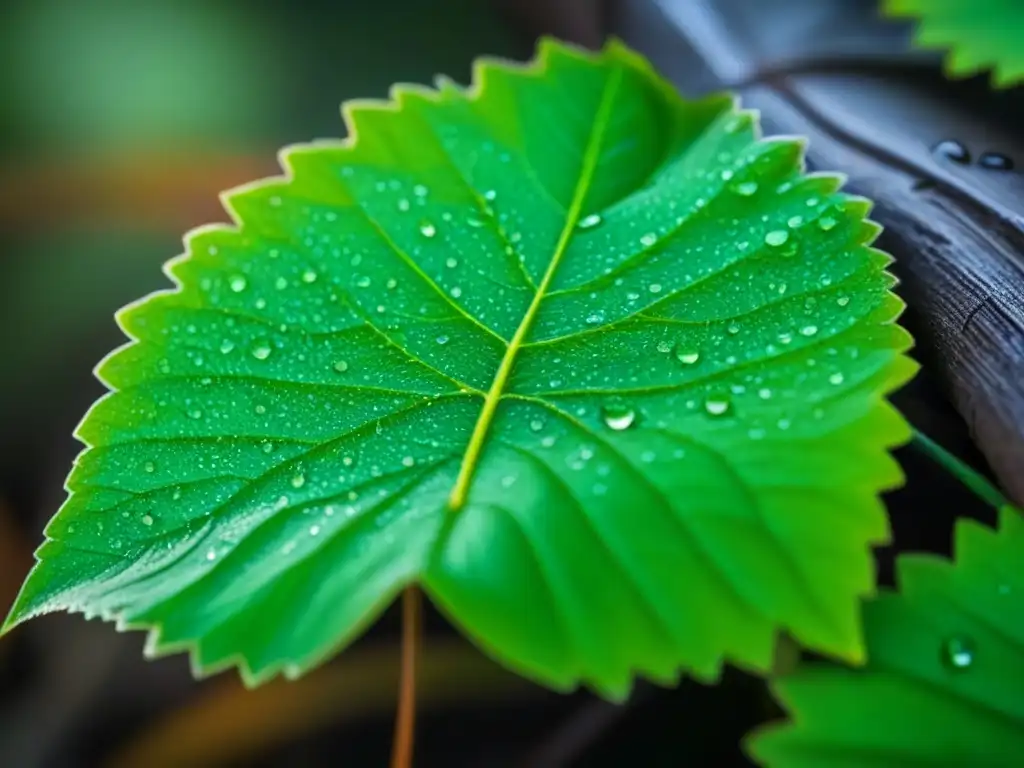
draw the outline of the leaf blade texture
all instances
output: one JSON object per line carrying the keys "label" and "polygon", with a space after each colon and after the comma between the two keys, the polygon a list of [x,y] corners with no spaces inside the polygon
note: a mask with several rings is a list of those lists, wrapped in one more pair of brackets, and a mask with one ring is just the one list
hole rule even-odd
{"label": "leaf blade texture", "polygon": [[951,77],[966,77],[987,69],[992,69],[992,82],[995,87],[1010,87],[1024,78],[1024,54],[1021,49],[1021,42],[1024,37],[1024,7],[1012,0],[986,0],[968,5],[954,0],[883,0],[883,12],[890,17],[911,18],[918,20],[914,44],[924,48],[948,48],[949,52],[945,57],[945,68]]}
{"label": "leaf blade texture", "polygon": [[1021,620],[1024,583],[1020,566],[1024,545],[1024,523],[1019,510],[1007,508],[1001,512],[999,532],[971,520],[959,520],[956,533],[956,563],[932,555],[903,555],[899,563],[900,594],[887,590],[864,607],[869,661],[859,671],[827,664],[808,664],[775,683],[776,692],[790,711],[795,722],[767,727],[750,740],[751,751],[768,766],[836,765],[841,766],[963,765],[1018,766],[1024,749],[1024,624]]}
{"label": "leaf blade texture", "polygon": [[391,102],[345,106],[351,141],[298,146],[282,154],[288,178],[264,181],[225,196],[237,226],[202,228],[186,238],[187,253],[167,266],[177,286],[122,310],[117,319],[132,339],[97,368],[112,393],[94,405],[76,434],[87,446],[68,480],[69,498],[55,519],[7,626],[52,609],[78,610],[149,630],[152,653],[189,649],[198,673],[238,664],[247,682],[303,672],[354,639],[404,587],[417,582],[458,626],[506,665],[561,690],[585,681],[613,699],[625,695],[635,672],[670,681],[682,669],[713,678],[724,659],[765,671],[776,631],[783,626],[809,646],[855,660],[861,656],[856,597],[874,589],[868,545],[888,536],[878,493],[903,479],[886,450],[909,436],[904,422],[883,397],[913,373],[885,255],[869,246],[879,228],[867,220],[868,201],[842,194],[836,175],[803,175],[799,139],[760,140],[755,117],[724,96],[684,101],[638,56],[616,42],[594,56],[546,41],[529,67],[481,62],[469,91],[440,79],[437,89],[395,88]]}

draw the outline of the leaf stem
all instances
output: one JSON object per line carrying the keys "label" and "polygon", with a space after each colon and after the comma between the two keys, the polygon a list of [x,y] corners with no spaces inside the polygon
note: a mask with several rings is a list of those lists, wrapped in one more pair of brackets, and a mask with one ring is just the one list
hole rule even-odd
{"label": "leaf stem", "polygon": [[913,437],[915,445],[924,453],[949,472],[980,499],[986,503],[998,509],[1009,506],[1010,502],[990,481],[923,433],[914,428]]}
{"label": "leaf stem", "polygon": [[412,768],[415,725],[416,689],[416,670],[422,630],[422,597],[418,586],[412,585],[405,588],[402,593],[402,622],[401,661],[398,704],[392,754],[391,768]]}

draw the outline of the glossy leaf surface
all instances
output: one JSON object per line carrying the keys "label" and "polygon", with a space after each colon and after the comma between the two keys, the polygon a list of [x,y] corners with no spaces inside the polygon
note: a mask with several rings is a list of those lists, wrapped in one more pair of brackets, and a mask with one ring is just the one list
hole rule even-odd
{"label": "glossy leaf surface", "polygon": [[352,640],[409,584],[418,583],[467,635],[511,667],[559,689],[585,681],[613,698],[625,694],[634,672],[669,681],[682,669],[714,677],[724,659],[766,670],[780,626],[811,647],[855,660],[862,654],[856,598],[874,589],[868,545],[888,536],[878,492],[902,481],[886,449],[908,437],[906,425],[882,397],[913,373],[885,255],[869,247],[879,228],[865,219],[868,202],[841,194],[837,176],[802,174],[800,140],[758,140],[755,119],[724,96],[685,102],[636,55],[615,42],[596,56],[545,43],[532,67],[481,62],[468,92],[441,80],[437,91],[397,87],[391,103],[347,106],[351,141],[294,147],[283,154],[289,175],[233,192],[225,198],[238,226],[197,230],[169,269],[178,286],[121,311],[119,321],[134,341],[107,357],[98,373],[114,392],[94,406],[77,432],[87,445],[67,483],[72,495],[47,530],[48,540],[7,625],[53,609],[84,611],[150,630],[154,653],[189,648],[198,671],[238,663],[249,682],[306,670]]}
{"label": "glossy leaf surface", "polygon": [[1024,79],[1024,5],[1016,0],[979,0],[969,3],[958,0],[883,0],[883,11],[891,16],[908,17],[919,19],[914,41],[923,48],[950,48],[945,60],[947,72],[951,75],[961,77],[976,74],[982,70],[993,69],[992,80],[997,87],[1012,85]]}
{"label": "glossy leaf surface", "polygon": [[971,520],[959,521],[956,536],[956,564],[934,556],[902,556],[899,565],[900,594],[886,592],[866,606],[864,619],[869,661],[860,671],[823,664],[809,664],[775,683],[776,691],[794,718],[794,724],[770,727],[752,739],[751,751],[769,767],[792,768],[828,765],[842,768],[914,766],[1019,766],[1024,755],[1024,567],[1024,519],[1019,511],[1004,509],[998,533]]}

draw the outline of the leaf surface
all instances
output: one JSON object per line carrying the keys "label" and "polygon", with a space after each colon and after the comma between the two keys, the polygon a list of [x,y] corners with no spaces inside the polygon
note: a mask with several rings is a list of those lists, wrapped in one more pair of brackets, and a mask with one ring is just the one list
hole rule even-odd
{"label": "leaf surface", "polygon": [[956,534],[957,563],[932,556],[910,555],[899,558],[900,594],[886,592],[866,605],[864,620],[869,661],[860,671],[824,664],[808,664],[775,683],[776,692],[792,714],[794,723],[769,727],[753,737],[750,750],[767,765],[792,768],[827,765],[842,768],[913,766],[1020,766],[1024,755],[1024,568],[1024,519],[1019,511],[1003,509],[998,533],[970,519],[959,521]]}
{"label": "leaf surface", "polygon": [[926,48],[950,48],[945,60],[946,70],[951,76],[964,77],[986,69],[993,69],[992,80],[996,87],[1010,86],[1024,78],[1024,5],[1016,0],[979,0],[969,3],[958,0],[883,0],[883,12],[892,17],[911,17],[919,20],[915,38],[916,45]]}
{"label": "leaf surface", "polygon": [[878,492],[903,479],[886,449],[908,437],[907,426],[882,396],[913,374],[885,255],[869,246],[880,228],[864,219],[869,203],[838,192],[838,176],[802,174],[802,142],[758,139],[755,118],[725,96],[684,101],[636,55],[615,42],[595,56],[545,42],[530,67],[480,62],[470,91],[440,79],[437,90],[397,87],[390,103],[346,106],[351,141],[293,147],[282,156],[289,175],[227,194],[237,226],[205,228],[187,237],[187,252],[167,269],[178,286],[122,310],[118,319],[133,341],[104,360],[97,372],[114,392],[93,406],[77,432],[87,445],[68,481],[69,494],[7,625],[47,611],[71,608],[150,630],[151,651],[190,649],[199,672],[238,664],[249,683],[315,666],[357,636],[405,586],[417,583],[471,638],[509,666],[559,689],[585,681],[611,697],[624,696],[635,673],[672,681],[681,669],[712,678],[725,658],[764,671],[770,664],[774,634],[783,627],[808,646],[856,660],[862,655],[856,597],[874,590],[869,545],[888,536]]}

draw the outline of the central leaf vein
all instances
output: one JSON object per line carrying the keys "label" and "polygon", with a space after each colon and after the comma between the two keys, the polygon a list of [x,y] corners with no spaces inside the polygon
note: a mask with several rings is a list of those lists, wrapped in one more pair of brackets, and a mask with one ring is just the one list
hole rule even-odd
{"label": "central leaf vein", "polygon": [[459,473],[449,498],[449,505],[452,510],[459,510],[463,505],[487,435],[519,351],[530,329],[567,248],[582,211],[592,180],[599,163],[604,135],[610,121],[615,95],[622,78],[623,70],[617,66],[606,81],[590,135],[581,163],[580,173],[560,236],[551,260],[536,292],[503,356],[470,438]]}

